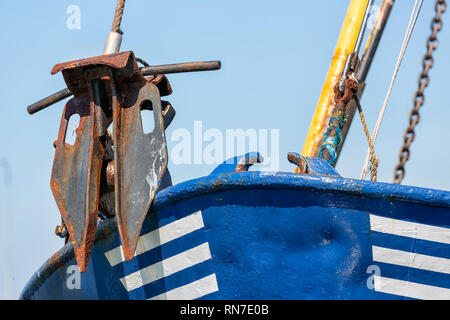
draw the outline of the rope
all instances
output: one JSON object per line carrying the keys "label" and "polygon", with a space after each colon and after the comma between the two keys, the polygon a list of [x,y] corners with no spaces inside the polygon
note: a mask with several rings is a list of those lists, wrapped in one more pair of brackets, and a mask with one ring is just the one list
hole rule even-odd
{"label": "rope", "polygon": [[[372,134],[372,139],[373,143],[375,143],[383,117],[385,113],[387,104],[389,100],[394,83],[398,73],[399,68],[403,59],[404,55],[414,28],[424,0],[415,0],[415,3],[411,15],[407,29],[403,41],[402,45],[392,77],[389,88],[386,95],[384,102],[380,110],[378,118]],[[365,179],[367,173],[369,162],[370,152],[370,148],[369,148],[366,156],[363,168],[361,174],[360,179]]]}
{"label": "rope", "polygon": [[115,14],[111,31],[114,32],[116,32],[121,34],[123,33],[120,29],[120,27],[122,20],[124,9],[125,4],[125,0],[118,0],[117,3]]}
{"label": "rope", "polygon": [[371,138],[365,118],[359,99],[355,93],[354,97],[361,121],[369,146],[369,155],[370,165],[371,177],[371,181],[377,181],[377,172],[379,161],[375,154],[373,141]]}

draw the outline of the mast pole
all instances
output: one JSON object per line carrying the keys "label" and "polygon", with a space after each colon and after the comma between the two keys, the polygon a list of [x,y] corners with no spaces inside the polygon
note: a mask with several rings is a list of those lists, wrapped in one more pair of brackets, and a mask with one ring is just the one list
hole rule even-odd
{"label": "mast pole", "polygon": [[[365,87],[365,83],[368,72],[370,68],[377,49],[390,14],[395,0],[383,0],[379,10],[372,30],[366,44],[359,68],[355,75],[359,83],[360,87],[357,93],[357,98],[361,97]],[[337,150],[337,157],[336,161],[338,160],[352,122],[356,109],[356,103],[353,99],[347,106],[347,119],[341,132],[342,140]]]}
{"label": "mast pole", "polygon": [[339,80],[340,75],[344,67],[348,54],[354,51],[355,46],[367,6],[369,0],[351,0],[338,40],[333,56],[331,65],[329,70],[312,120],[310,125],[302,152],[302,156],[317,157],[323,138],[323,134],[326,130],[333,109],[334,87]]}

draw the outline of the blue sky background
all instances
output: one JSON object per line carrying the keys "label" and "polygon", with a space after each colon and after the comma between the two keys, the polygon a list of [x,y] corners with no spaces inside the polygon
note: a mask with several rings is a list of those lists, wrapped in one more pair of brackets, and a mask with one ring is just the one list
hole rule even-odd
{"label": "blue sky background", "polygon": [[[175,93],[168,98],[178,112],[167,133],[168,138],[177,127],[192,131],[195,120],[203,120],[203,129],[216,128],[225,133],[225,129],[280,129],[280,171],[291,171],[294,167],[285,160],[288,151],[300,152],[328,69],[349,0],[306,1],[292,0],[269,1],[257,0],[238,1],[174,0],[158,1],[128,0],[121,29],[125,32],[121,50],[132,50],[151,64],[156,64],[221,59],[223,67],[221,71],[168,76]],[[54,64],[101,54],[106,36],[111,27],[115,4],[113,0],[63,0],[31,1],[0,1],[1,20],[0,33],[2,70],[0,77],[2,100],[0,104],[0,158],[7,158],[12,168],[12,184],[5,186],[4,173],[0,171],[0,275],[0,298],[16,298],[30,277],[47,258],[62,246],[62,240],[54,236],[54,228],[61,220],[49,186],[54,151],[52,144],[57,137],[63,102],[31,117],[26,111],[26,106],[65,87],[61,74],[51,76],[50,71]],[[447,61],[450,54],[450,21],[446,12],[439,50],[435,54],[435,66],[431,72],[431,83],[425,92],[426,97],[404,184],[450,190],[450,173],[446,159],[450,158],[450,149],[440,142],[447,133],[450,110],[448,77],[450,65]],[[410,110],[432,17],[434,1],[425,0],[395,86],[375,148],[380,159],[379,181],[390,182]],[[367,80],[367,85],[362,101],[369,127],[373,128],[390,80],[414,1],[403,0],[396,2],[388,25]],[[358,178],[367,148],[360,121],[356,115],[337,169],[344,177]],[[215,165],[172,165],[170,169],[175,183],[208,174]],[[66,8],[77,4],[81,10],[81,30],[68,30]],[[169,140],[169,152],[174,143]]]}

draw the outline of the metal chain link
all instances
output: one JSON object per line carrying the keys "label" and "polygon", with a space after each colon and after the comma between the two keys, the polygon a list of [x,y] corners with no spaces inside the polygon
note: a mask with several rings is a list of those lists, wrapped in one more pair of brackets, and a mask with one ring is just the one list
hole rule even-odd
{"label": "metal chain link", "polygon": [[437,34],[442,28],[443,23],[440,16],[445,12],[447,4],[445,0],[437,0],[435,4],[435,17],[432,19],[431,26],[432,33],[426,41],[427,52],[422,61],[423,68],[418,81],[418,89],[414,96],[414,106],[409,115],[409,126],[405,131],[403,136],[404,142],[400,150],[399,159],[394,171],[394,178],[392,182],[400,185],[405,175],[405,169],[404,167],[410,156],[410,147],[415,138],[415,126],[419,123],[420,119],[419,109],[423,105],[425,100],[424,93],[425,88],[429,85],[429,77],[428,72],[433,66],[434,60],[432,55],[434,51],[438,46]]}

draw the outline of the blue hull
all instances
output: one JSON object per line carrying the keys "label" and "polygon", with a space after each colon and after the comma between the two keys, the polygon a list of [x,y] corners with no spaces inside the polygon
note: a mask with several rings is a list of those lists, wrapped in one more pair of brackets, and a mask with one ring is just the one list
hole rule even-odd
{"label": "blue hull", "polygon": [[370,299],[450,299],[450,192],[350,179],[332,176],[303,175],[287,173],[239,172],[228,174],[217,174],[181,183],[163,190],[157,194],[155,204],[145,221],[135,259],[125,262],[121,253],[119,236],[113,219],[100,224],[87,272],[81,274],[78,283],[72,246],[68,244],[47,261],[31,279],[21,294],[21,299]]}

